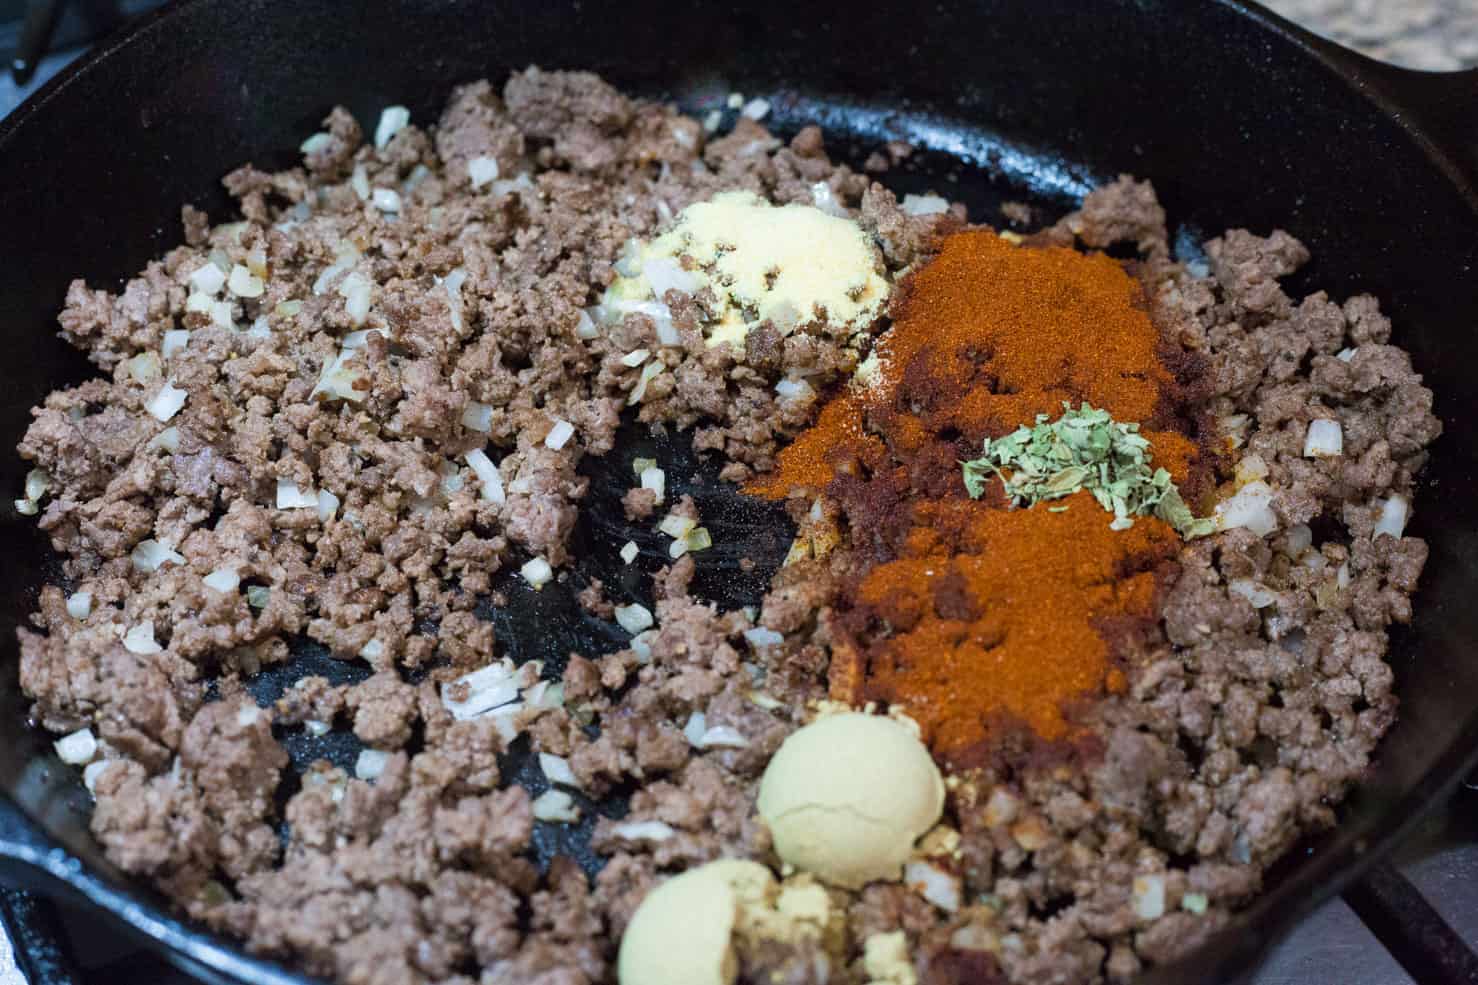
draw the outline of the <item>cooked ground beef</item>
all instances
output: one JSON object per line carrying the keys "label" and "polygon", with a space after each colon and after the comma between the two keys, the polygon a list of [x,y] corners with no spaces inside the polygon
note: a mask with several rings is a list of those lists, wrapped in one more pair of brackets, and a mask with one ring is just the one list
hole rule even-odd
{"label": "cooked ground beef", "polygon": [[[663,876],[723,855],[776,861],[753,801],[767,759],[827,693],[830,604],[848,577],[846,520],[821,503],[827,537],[779,573],[755,612],[725,612],[693,596],[694,559],[683,556],[655,578],[655,624],[618,652],[570,655],[554,691],[525,671],[521,711],[459,720],[447,703],[469,699],[467,684],[443,686],[503,653],[492,624],[478,614],[498,572],[536,555],[560,568],[588,488],[580,460],[607,452],[641,373],[621,356],[649,348],[664,366],[631,412],[647,423],[694,429],[695,447],[721,455],[730,481],[761,471],[863,354],[824,329],[788,339],[762,325],[739,348],[708,348],[693,327],[690,299],[668,293],[682,345],[659,346],[651,318],[634,313],[588,338],[582,311],[597,302],[628,239],[650,235],[687,204],[736,187],[782,202],[812,203],[817,183],[871,233],[890,273],[923,260],[964,213],[910,216],[888,190],[827,157],[819,129],[805,128],[788,146],[750,118],[717,139],[665,105],[629,100],[592,75],[528,69],[496,91],[486,81],[458,89],[435,128],[404,127],[376,148],[344,109],[331,112],[298,168],[270,175],[246,165],[225,178],[244,220],[215,226],[187,205],[182,245],[114,293],[73,283],[60,326],[105,374],[47,397],[19,449],[50,477],[39,520],[63,559],[67,586],[44,586],[32,630],[21,630],[21,681],[41,726],[63,733],[90,726],[101,740],[93,830],[117,865],[154,883],[201,923],[344,984],[611,982],[618,938],[640,900]],[[1265,539],[1237,529],[1186,546],[1158,628],[1126,655],[1129,689],[1082,712],[1102,747],[1070,761],[983,769],[957,778],[944,818],[959,840],[943,864],[960,879],[964,905],[945,911],[905,884],[830,894],[849,922],[829,963],[811,945],[746,953],[743,982],[862,982],[861,943],[873,932],[905,931],[920,981],[1121,982],[1194,946],[1257,893],[1263,870],[1302,833],[1326,825],[1396,712],[1385,630],[1407,618],[1426,544],[1375,532],[1384,500],[1405,500],[1439,429],[1426,391],[1372,298],[1287,297],[1277,282],[1309,259],[1293,236],[1233,230],[1207,244],[1202,263],[1175,262],[1152,188],[1124,177],[1030,240],[1096,249],[1129,244],[1167,340],[1205,357],[1204,408],[1273,488],[1281,531]],[[596,820],[590,844],[605,862],[593,878],[566,859],[535,866],[533,797],[505,776],[500,758],[519,731],[536,751],[564,757],[585,795],[634,788],[626,814]],[[356,685],[305,675],[268,709],[251,703],[241,684],[307,639],[372,672]],[[293,778],[280,737],[291,729],[350,731],[368,749],[353,777],[323,760]],[[211,305],[189,300],[214,266],[264,281]],[[1343,456],[1304,457],[1305,429],[1320,416],[1343,425]],[[633,490],[622,505],[635,530],[665,512],[652,491]],[[487,447],[506,494],[490,498],[465,456]],[[588,581],[577,600],[594,617],[613,615],[608,585]],[[694,745],[694,725],[736,731],[746,744]],[[788,374],[809,379],[811,395],[779,402],[773,385]],[[912,149],[890,144],[867,168],[884,171]],[[166,424],[155,412],[177,387],[185,404]],[[558,450],[543,441],[560,420],[576,431]],[[321,392],[338,359],[349,389]],[[693,516],[691,498],[665,508]]]}

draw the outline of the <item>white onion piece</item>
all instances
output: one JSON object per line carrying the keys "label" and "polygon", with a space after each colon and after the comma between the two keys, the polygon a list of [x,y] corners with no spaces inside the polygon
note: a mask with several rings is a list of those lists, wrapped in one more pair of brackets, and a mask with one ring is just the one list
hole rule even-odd
{"label": "white onion piece", "polygon": [[1336,358],[1347,363],[1353,360],[1357,352],[1357,348],[1346,348],[1336,354]]}
{"label": "white onion piece", "polygon": [[362,325],[368,315],[371,304],[371,283],[363,273],[353,272],[344,278],[338,286],[337,291],[345,300],[345,308],[353,325]]}
{"label": "white onion piece", "polygon": [[228,287],[232,294],[240,297],[251,298],[260,297],[266,288],[262,279],[245,266],[237,264],[232,267],[229,277]]}
{"label": "white onion piece", "polygon": [[615,606],[614,615],[617,623],[626,631],[634,635],[652,627],[654,623],[654,618],[650,610],[637,602],[626,606]]}
{"label": "white onion piece", "polygon": [[448,297],[449,316],[456,331],[460,332],[464,330],[465,325],[461,289],[467,278],[467,271],[461,267],[453,269],[441,283]]}
{"label": "white onion piece", "polygon": [[372,204],[379,211],[392,214],[400,212],[402,205],[400,195],[395,190],[383,188],[374,188],[372,194]]}
{"label": "white onion piece", "polygon": [[962,892],[959,877],[928,861],[912,861],[905,865],[903,877],[905,883],[915,890],[926,900],[943,911],[952,913],[958,911],[962,903]]}
{"label": "white onion piece", "polygon": [[783,643],[784,637],[781,633],[765,627],[755,627],[744,631],[744,637],[754,647],[774,646]]}
{"label": "white onion piece", "polygon": [[154,572],[167,563],[184,564],[185,558],[173,550],[172,545],[152,539],[146,539],[139,542],[132,551],[130,556],[134,568],[142,572]]}
{"label": "white onion piece", "polygon": [[1165,913],[1165,877],[1159,874],[1149,874],[1136,877],[1133,883],[1131,899],[1136,916],[1144,920],[1156,920]]}
{"label": "white onion piece", "polygon": [[1249,453],[1238,460],[1234,468],[1234,476],[1239,485],[1266,478],[1269,473],[1269,469],[1264,459],[1255,453]]}
{"label": "white onion piece", "polygon": [[548,561],[542,557],[536,557],[520,567],[520,574],[534,590],[539,590],[553,578],[553,571]]}
{"label": "white onion piece", "polygon": [[[456,720],[469,720],[517,700],[519,689],[512,662],[504,659],[465,675],[448,685],[443,685],[441,693],[443,704]],[[467,685],[467,697],[457,701],[450,696],[453,688],[460,685]]]}
{"label": "white onion piece", "polygon": [[159,390],[145,404],[145,410],[159,422],[168,422],[182,409],[189,395],[188,391],[174,386],[172,380],[166,380]]}
{"label": "white onion piece", "polygon": [[545,776],[551,783],[579,789],[580,784],[571,767],[568,760],[564,757],[541,752],[538,757],[541,768]]}
{"label": "white onion piece", "polygon": [[576,324],[576,337],[582,340],[591,340],[599,336],[599,329],[589,311],[581,309]]}
{"label": "white onion piece", "polygon": [[147,620],[130,628],[122,640],[123,646],[130,652],[140,655],[150,655],[162,652],[162,648],[157,642],[154,635],[154,624],[152,620]]}
{"label": "white onion piece", "polygon": [[485,156],[469,159],[467,167],[470,182],[473,189],[478,189],[496,180],[499,176],[499,166],[496,158]]}
{"label": "white onion piece", "polygon": [[1384,535],[1401,538],[1409,517],[1409,504],[1403,496],[1396,494],[1385,500],[1380,502],[1381,511],[1373,532],[1373,537]]}
{"label": "white onion piece", "polygon": [[265,339],[271,336],[271,332],[269,323],[266,315],[259,315],[248,329],[245,334],[253,338],[260,339]]}
{"label": "white onion piece", "polygon": [[355,765],[355,774],[357,778],[367,781],[372,781],[379,778],[383,773],[390,754],[381,750],[365,749],[360,752]]}
{"label": "white onion piece", "polygon": [[275,504],[277,509],[318,509],[318,493],[314,490],[303,490],[298,487],[297,483],[290,479],[278,478],[276,486]]}
{"label": "white onion piece", "polygon": [[659,524],[659,531],[668,536],[677,539],[683,538],[697,526],[697,521],[690,517],[674,513],[668,513]]}
{"label": "white onion piece", "polygon": [[408,108],[398,105],[392,105],[383,110],[378,121],[375,134],[375,145],[377,149],[382,149],[387,146],[392,138],[409,123],[410,115]]}
{"label": "white onion piece", "polygon": [[696,748],[701,748],[702,738],[707,730],[706,715],[699,711],[693,711],[683,729],[684,734],[690,745]]}
{"label": "white onion piece", "polygon": [[203,582],[208,587],[223,594],[235,593],[239,587],[240,581],[239,574],[232,568],[225,567],[214,570],[204,577]]}
{"label": "white onion piece", "polygon": [[1312,546],[1313,533],[1308,524],[1296,524],[1287,531],[1287,554],[1294,558],[1298,558]]}
{"label": "white onion piece", "polygon": [[933,215],[947,213],[949,206],[948,201],[939,196],[931,194],[922,195],[906,194],[900,204],[903,211],[907,214],[915,216]]}
{"label": "white onion piece", "polygon": [[125,364],[129,374],[135,381],[146,385],[160,378],[162,374],[162,365],[159,354],[152,351],[147,351],[134,356],[127,360]]}
{"label": "white onion piece", "polygon": [[709,727],[704,731],[697,744],[699,748],[744,748],[749,745],[749,741],[731,726],[720,725]]}
{"label": "white onion piece", "polygon": [[763,98],[754,98],[744,104],[740,111],[741,115],[757,121],[762,119],[770,112],[771,104]]}
{"label": "white onion piece", "polygon": [[641,471],[639,477],[640,487],[654,490],[656,503],[661,504],[665,497],[665,472],[660,468],[653,466]]}
{"label": "white onion piece", "polygon": [[367,660],[377,660],[383,656],[385,651],[385,645],[380,639],[370,639],[358,652],[358,656]]}
{"label": "white onion piece", "polygon": [[326,363],[319,380],[312,392],[312,396],[322,396],[328,399],[342,399],[357,403],[364,399],[368,388],[361,390],[356,384],[367,380],[363,371],[348,365],[356,350],[346,349],[340,351],[333,359]]}
{"label": "white onion piece", "polygon": [[632,651],[638,658],[639,662],[646,664],[651,662],[653,654],[649,643],[655,634],[656,630],[647,630],[638,634],[631,639],[629,646]]}
{"label": "white onion piece", "polygon": [[639,548],[633,541],[629,541],[624,544],[619,553],[624,563],[629,565],[636,559],[639,554]]}
{"label": "white onion piece", "polygon": [[190,274],[189,283],[195,292],[210,296],[218,295],[226,283],[226,275],[220,268],[213,263],[207,263]]}
{"label": "white onion piece", "polygon": [[634,406],[643,400],[649,382],[663,371],[664,365],[659,361],[654,360],[644,365],[640,376],[628,399],[628,406]]}
{"label": "white onion piece", "polygon": [[497,504],[506,503],[506,495],[499,470],[496,464],[491,461],[482,449],[473,449],[466,454],[466,460],[481,484],[481,495],[484,500]]}
{"label": "white onion piece", "polygon": [[91,592],[79,591],[68,597],[66,601],[66,609],[69,615],[76,619],[84,620],[89,616],[92,609],[93,598]]}
{"label": "white onion piece", "polygon": [[635,368],[645,362],[650,355],[650,351],[646,349],[642,348],[628,353],[623,356],[620,361],[622,365],[631,368]]}
{"label": "white onion piece", "polygon": [[1325,419],[1317,419],[1310,422],[1306,434],[1303,453],[1305,457],[1331,457],[1343,455],[1343,437],[1341,425],[1337,420]]}
{"label": "white onion piece", "polygon": [[90,762],[95,757],[98,750],[98,744],[94,735],[90,729],[84,728],[56,740],[53,744],[58,756],[69,765],[83,765]]}
{"label": "white onion piece", "polygon": [[538,820],[550,823],[576,823],[580,817],[579,809],[569,794],[561,790],[549,789],[532,802],[533,815]]}
{"label": "white onion piece", "polygon": [[1260,480],[1247,483],[1231,497],[1217,504],[1215,508],[1215,516],[1221,529],[1245,527],[1259,536],[1266,536],[1277,530],[1277,518],[1271,506],[1274,491],[1264,482]]}
{"label": "white onion piece", "polygon": [[1268,607],[1276,601],[1277,597],[1276,593],[1250,578],[1241,578],[1230,581],[1228,587],[1231,592],[1242,596],[1248,600],[1254,607],[1259,609]]}
{"label": "white onion piece", "polygon": [[465,405],[462,417],[462,423],[466,428],[482,433],[488,433],[491,427],[493,409],[490,405],[470,401]]}
{"label": "white onion piece", "polygon": [[341,500],[334,494],[326,490],[320,490],[317,494],[317,508],[319,519],[326,523],[335,517]]}
{"label": "white onion piece", "polygon": [[670,825],[660,821],[636,821],[616,824],[611,829],[613,835],[628,841],[665,841],[675,836],[676,832]]}
{"label": "white onion piece", "polygon": [[38,500],[50,489],[50,476],[45,470],[37,468],[29,471],[25,479],[24,488],[25,498],[32,500]]}
{"label": "white onion piece", "polygon": [[327,148],[331,144],[333,137],[327,132],[318,132],[311,135],[300,144],[300,152],[306,156],[314,154]]}
{"label": "white onion piece", "polygon": [[819,210],[828,214],[842,218],[850,218],[847,210],[837,200],[829,184],[825,182],[815,182],[810,187],[814,206]]}
{"label": "white onion piece", "polygon": [[161,349],[163,357],[167,359],[171,357],[177,352],[184,349],[187,345],[191,334],[188,330],[168,330],[163,335]]}
{"label": "white onion piece", "polygon": [[560,450],[566,445],[575,432],[574,424],[562,419],[558,419],[544,439],[544,445],[552,450]]}
{"label": "white onion piece", "polygon": [[96,786],[102,775],[114,762],[110,760],[100,760],[89,763],[83,770],[83,784],[90,793],[95,793]]}
{"label": "white onion piece", "polygon": [[371,190],[364,165],[360,164],[355,166],[351,175],[350,184],[359,199],[366,201],[370,198]]}

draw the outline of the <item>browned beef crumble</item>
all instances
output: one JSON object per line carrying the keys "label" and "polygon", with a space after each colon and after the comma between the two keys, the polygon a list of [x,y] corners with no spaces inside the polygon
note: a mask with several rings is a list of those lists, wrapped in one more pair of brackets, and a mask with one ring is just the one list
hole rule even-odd
{"label": "browned beef crumble", "polygon": [[[499,774],[507,736],[490,718],[455,721],[437,686],[501,655],[493,630],[471,610],[516,549],[560,564],[587,484],[575,469],[583,455],[606,453],[639,372],[619,362],[634,347],[656,350],[665,367],[638,408],[642,421],[690,428],[736,481],[771,466],[777,447],[810,420],[813,400],[777,402],[774,382],[804,370],[818,393],[848,375],[861,355],[838,332],[782,338],[762,325],[740,351],[705,347],[681,296],[670,296],[684,345],[659,348],[651,321],[637,314],[588,341],[576,332],[630,236],[647,236],[688,203],[737,186],[782,202],[809,202],[819,181],[873,234],[891,272],[921,260],[962,215],[908,216],[889,191],[827,158],[819,129],[806,127],[788,146],[748,118],[717,139],[666,106],[629,100],[590,74],[527,70],[496,92],[486,81],[458,89],[435,128],[406,127],[376,150],[347,111],[335,109],[301,167],[270,175],[246,165],[225,178],[245,221],[215,227],[186,206],[184,245],[113,293],[73,282],[60,326],[105,375],[47,397],[19,450],[52,477],[40,518],[92,612],[74,619],[59,586],[43,588],[33,631],[21,631],[21,680],[40,724],[59,733],[91,726],[103,744],[92,829],[117,865],[157,885],[198,921],[338,982],[579,985],[612,980],[618,938],[644,894],[665,875],[723,855],[776,861],[752,803],[767,759],[827,690],[829,602],[848,575],[845,549],[784,567],[752,620],[691,597],[691,556],[658,576],[656,623],[630,650],[569,659],[560,702],[519,716],[536,749],[564,757],[587,793],[636,783],[628,817],[597,821],[592,846],[608,860],[594,880],[563,860],[541,876],[530,860],[532,798]],[[1205,268],[1173,262],[1154,190],[1126,177],[1033,240],[1096,248],[1132,244],[1165,336],[1209,365],[1207,412],[1266,466],[1283,532],[1263,541],[1240,529],[1188,545],[1159,630],[1130,657],[1129,690],[1083,713],[1102,738],[1101,754],[1072,764],[975,772],[954,785],[944,820],[961,835],[950,865],[964,881],[964,907],[945,913],[902,884],[830,893],[850,922],[839,960],[820,961],[814,944],[744,953],[743,982],[865,982],[857,958],[867,934],[903,929],[921,982],[1121,982],[1194,946],[1258,891],[1263,870],[1302,833],[1325,826],[1396,713],[1385,630],[1407,618],[1426,544],[1373,533],[1381,499],[1406,496],[1439,429],[1426,391],[1371,297],[1289,299],[1277,283],[1309,258],[1293,237],[1232,231],[1206,245]],[[274,799],[288,762],[275,730],[342,728],[386,755],[370,781],[317,763],[278,817]],[[270,708],[257,709],[239,686],[303,634],[374,673],[354,687],[306,676]],[[352,323],[337,287],[353,272],[373,284],[360,401],[322,401],[312,391]],[[233,301],[232,329],[186,307],[190,274],[210,262],[266,262],[264,296]],[[169,428],[144,410],[164,380],[135,375],[131,360],[183,327],[191,337],[161,368],[189,397]],[[502,470],[507,502],[485,501],[462,456],[485,445]],[[1343,424],[1344,456],[1304,458],[1303,433],[1316,416]],[[279,479],[338,497],[334,515],[274,506]],[[694,748],[683,730],[696,713],[747,738],[745,748]],[[129,556],[145,539],[170,544],[185,560],[141,572]],[[633,491],[623,504],[634,525],[663,512],[650,492]],[[399,190],[398,217],[361,200],[362,185]],[[158,653],[124,646],[124,632],[152,620]],[[1136,906],[1136,879],[1163,884],[1163,908]],[[597,581],[579,596],[587,610],[608,617],[613,604]],[[237,592],[211,590],[201,579],[227,565],[242,579]],[[501,177],[474,189],[468,162],[492,157]],[[557,452],[542,441],[561,418],[577,435]],[[491,408],[486,435],[463,423],[470,402]],[[350,241],[360,258],[313,290]],[[899,163],[911,148],[889,145],[868,170]],[[456,315],[444,281],[465,270]],[[784,636],[775,646],[744,636],[757,626]],[[1312,544],[1310,525],[1343,532]]]}

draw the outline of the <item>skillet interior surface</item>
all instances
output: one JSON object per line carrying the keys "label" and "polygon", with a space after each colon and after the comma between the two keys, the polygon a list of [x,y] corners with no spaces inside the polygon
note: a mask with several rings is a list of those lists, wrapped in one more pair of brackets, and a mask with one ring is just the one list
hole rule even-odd
{"label": "skillet interior surface", "polygon": [[[1339,830],[1313,841],[1275,875],[1266,894],[1196,962],[1196,980],[1230,977],[1247,966],[1278,932],[1353,875],[1361,855],[1386,843],[1469,762],[1478,734],[1478,666],[1467,650],[1478,634],[1474,561],[1475,440],[1463,420],[1471,312],[1478,309],[1478,226],[1472,196],[1434,161],[1431,149],[1305,43],[1231,4],[1001,0],[936,9],[768,1],[729,7],[630,2],[611,14],[575,3],[371,2],[343,5],[187,0],[49,88],[0,127],[0,211],[11,234],[0,243],[0,337],[13,355],[0,370],[0,445],[11,449],[26,427],[28,409],[54,387],[86,376],[86,362],[55,337],[55,317],[70,277],[108,288],[180,240],[179,206],[187,201],[227,215],[218,177],[246,159],[268,168],[291,164],[298,144],[336,101],[371,123],[385,104],[405,103],[418,123],[433,121],[452,84],[535,64],[596,70],[620,87],[706,110],[735,90],[770,98],[778,131],[821,122],[833,152],[851,157],[898,136],[927,149],[917,169],[889,179],[901,192],[931,188],[968,203],[973,220],[991,221],[1001,200],[1025,199],[1061,212],[1097,182],[1124,171],[1154,180],[1184,250],[1226,227],[1287,228],[1308,243],[1316,260],[1301,276],[1339,295],[1375,292],[1437,396],[1437,413],[1447,423],[1418,501],[1413,531],[1433,546],[1412,629],[1399,635],[1392,655],[1404,708],[1371,779],[1347,804]],[[86,831],[87,794],[51,753],[48,738],[25,727],[25,702],[17,692],[13,628],[24,620],[54,563],[33,521],[5,511],[0,523],[13,560],[0,575],[0,785],[40,828],[5,849],[28,857],[221,980],[300,981],[171,921],[104,861]],[[706,482],[701,487],[724,519],[696,590],[729,606],[756,602],[764,580],[735,578],[741,549],[777,564],[789,538],[782,517]],[[517,656],[559,659],[569,649],[615,649],[623,637],[580,617],[568,589],[554,595],[515,594],[498,630]],[[614,499],[645,436],[634,433],[606,461],[589,463],[597,490],[577,537],[578,575],[605,577],[625,533]],[[348,766],[358,749],[346,735],[310,744],[295,734],[287,742],[298,767],[322,754]],[[579,834],[540,831],[540,853],[579,851]],[[687,478],[699,472],[679,439],[657,450]],[[19,491],[26,466],[0,453],[0,482]],[[345,676],[359,671],[304,648],[303,661]],[[254,688],[264,701],[287,680],[268,675]],[[647,571],[659,566],[656,541],[644,545]]]}

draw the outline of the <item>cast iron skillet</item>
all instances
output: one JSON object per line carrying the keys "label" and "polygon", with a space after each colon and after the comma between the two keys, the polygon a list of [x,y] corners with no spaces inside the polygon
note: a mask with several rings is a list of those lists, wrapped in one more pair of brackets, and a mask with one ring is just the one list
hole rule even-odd
{"label": "cast iron skillet", "polygon": [[[11,356],[0,367],[0,489],[19,491],[26,467],[11,453],[34,402],[89,372],[81,357],[55,338],[55,317],[71,276],[110,287],[180,240],[179,207],[186,201],[227,213],[218,178],[242,160],[282,167],[334,102],[346,104],[371,127],[383,105],[406,103],[419,123],[432,121],[453,84],[533,64],[594,69],[621,87],[708,109],[731,90],[769,97],[780,130],[820,121],[835,144],[859,151],[896,136],[928,149],[917,172],[894,179],[906,190],[932,186],[970,203],[973,217],[990,221],[1003,198],[1025,198],[1061,211],[1093,184],[1125,171],[1153,179],[1187,253],[1207,234],[1232,226],[1291,229],[1317,258],[1295,288],[1314,282],[1337,295],[1374,291],[1433,389],[1447,427],[1426,474],[1412,529],[1433,545],[1412,628],[1397,635],[1394,657],[1403,708],[1370,779],[1344,807],[1341,827],[1296,852],[1239,922],[1186,964],[1160,970],[1154,980],[1232,980],[1244,973],[1279,935],[1388,848],[1473,765],[1478,744],[1478,663],[1468,651],[1478,637],[1475,442],[1467,394],[1478,300],[1478,129],[1478,77],[1423,75],[1384,67],[1317,40],[1249,3],[1158,0],[982,0],[950,6],[761,0],[741,6],[628,0],[610,11],[576,1],[370,0],[347,3],[187,0],[145,21],[53,81],[0,127],[0,337]],[[86,794],[26,721],[16,684],[13,627],[25,618],[53,561],[33,523],[4,509],[0,524],[10,560],[0,571],[0,874],[84,905],[150,938],[181,965],[213,982],[302,983],[303,977],[175,920],[158,898],[108,865],[86,832]],[[516,597],[500,632],[520,658],[619,645],[577,617],[566,596]],[[783,524],[705,483],[730,537],[773,559],[786,534]],[[620,541],[605,492],[580,532],[581,578],[600,571]],[[732,605],[754,600],[759,583],[734,579],[734,554],[708,560],[698,588]],[[321,754],[346,763],[354,751],[342,738],[314,748],[288,735],[297,763]],[[595,466],[597,485],[615,483],[634,451],[628,447]],[[540,855],[579,850],[579,837],[540,831]],[[679,442],[659,450],[687,480],[694,471]],[[259,683],[264,701],[284,681]],[[648,543],[647,570],[660,562]]]}

